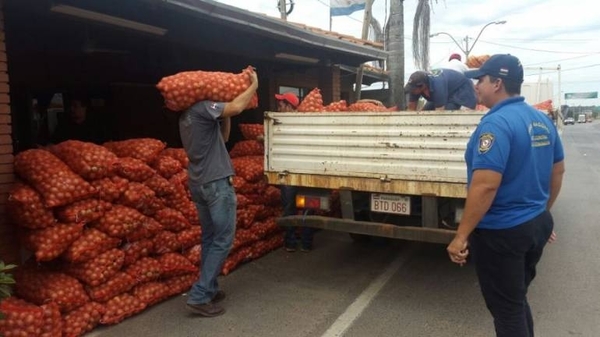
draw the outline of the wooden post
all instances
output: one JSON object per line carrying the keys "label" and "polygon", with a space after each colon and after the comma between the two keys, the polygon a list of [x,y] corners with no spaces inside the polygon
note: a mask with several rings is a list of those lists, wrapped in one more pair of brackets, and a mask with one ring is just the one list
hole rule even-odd
{"label": "wooden post", "polygon": [[[368,35],[372,13],[372,8],[373,0],[366,0],[364,15],[362,31],[362,40],[368,40]],[[361,96],[362,83],[364,70],[364,64],[361,64],[358,69],[356,78],[354,96],[354,102],[360,100]]]}

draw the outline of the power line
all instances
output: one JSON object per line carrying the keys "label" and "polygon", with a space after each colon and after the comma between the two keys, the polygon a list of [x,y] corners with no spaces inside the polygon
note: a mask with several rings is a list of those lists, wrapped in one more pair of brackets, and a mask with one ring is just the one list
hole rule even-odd
{"label": "power line", "polygon": [[527,66],[538,65],[540,64],[555,63],[563,61],[570,60],[587,57],[592,56],[596,56],[593,54],[587,54],[589,55],[584,55],[567,58],[565,58],[557,60],[540,62],[529,64],[525,65]]}
{"label": "power line", "polygon": [[600,52],[573,52],[563,51],[547,50],[528,48],[519,47],[503,44],[496,43],[482,40],[480,40],[481,42],[494,45],[510,48],[523,50],[541,52],[551,53],[564,54],[588,54],[586,55],[593,54],[600,54]]}

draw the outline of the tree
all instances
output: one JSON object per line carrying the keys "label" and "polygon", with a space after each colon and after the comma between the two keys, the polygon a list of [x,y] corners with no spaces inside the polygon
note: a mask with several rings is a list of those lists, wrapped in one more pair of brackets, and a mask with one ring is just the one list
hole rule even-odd
{"label": "tree", "polygon": [[406,96],[403,89],[404,85],[404,23],[403,17],[404,15],[403,0],[390,0],[390,15],[387,23],[385,26],[386,34],[386,41],[385,45],[388,52],[388,57],[387,64],[390,80],[390,101],[400,109],[404,109],[406,102]]}

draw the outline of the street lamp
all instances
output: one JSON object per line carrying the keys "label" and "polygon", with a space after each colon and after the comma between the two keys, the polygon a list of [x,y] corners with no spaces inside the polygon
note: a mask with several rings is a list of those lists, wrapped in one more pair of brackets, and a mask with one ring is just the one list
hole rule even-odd
{"label": "street lamp", "polygon": [[487,27],[494,24],[497,25],[504,24],[507,22],[504,20],[500,21],[494,21],[490,22],[483,26],[481,30],[479,32],[472,45],[469,48],[469,37],[467,36],[462,40],[465,41],[465,48],[463,49],[462,45],[456,41],[453,36],[448,33],[444,32],[440,32],[436,33],[430,35],[430,37],[434,37],[440,35],[446,35],[450,37],[453,41],[465,55],[467,59],[468,59],[470,52],[471,52],[482,33]]}

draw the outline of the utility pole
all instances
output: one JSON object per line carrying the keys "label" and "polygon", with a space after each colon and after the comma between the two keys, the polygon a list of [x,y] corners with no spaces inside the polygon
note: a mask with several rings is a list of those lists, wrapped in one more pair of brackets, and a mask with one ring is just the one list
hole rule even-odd
{"label": "utility pole", "polygon": [[[372,13],[372,8],[373,0],[366,0],[363,23],[362,32],[362,40],[368,40],[368,35]],[[362,84],[364,69],[364,63],[358,67],[355,85],[354,100],[355,102],[361,99],[361,94]]]}

